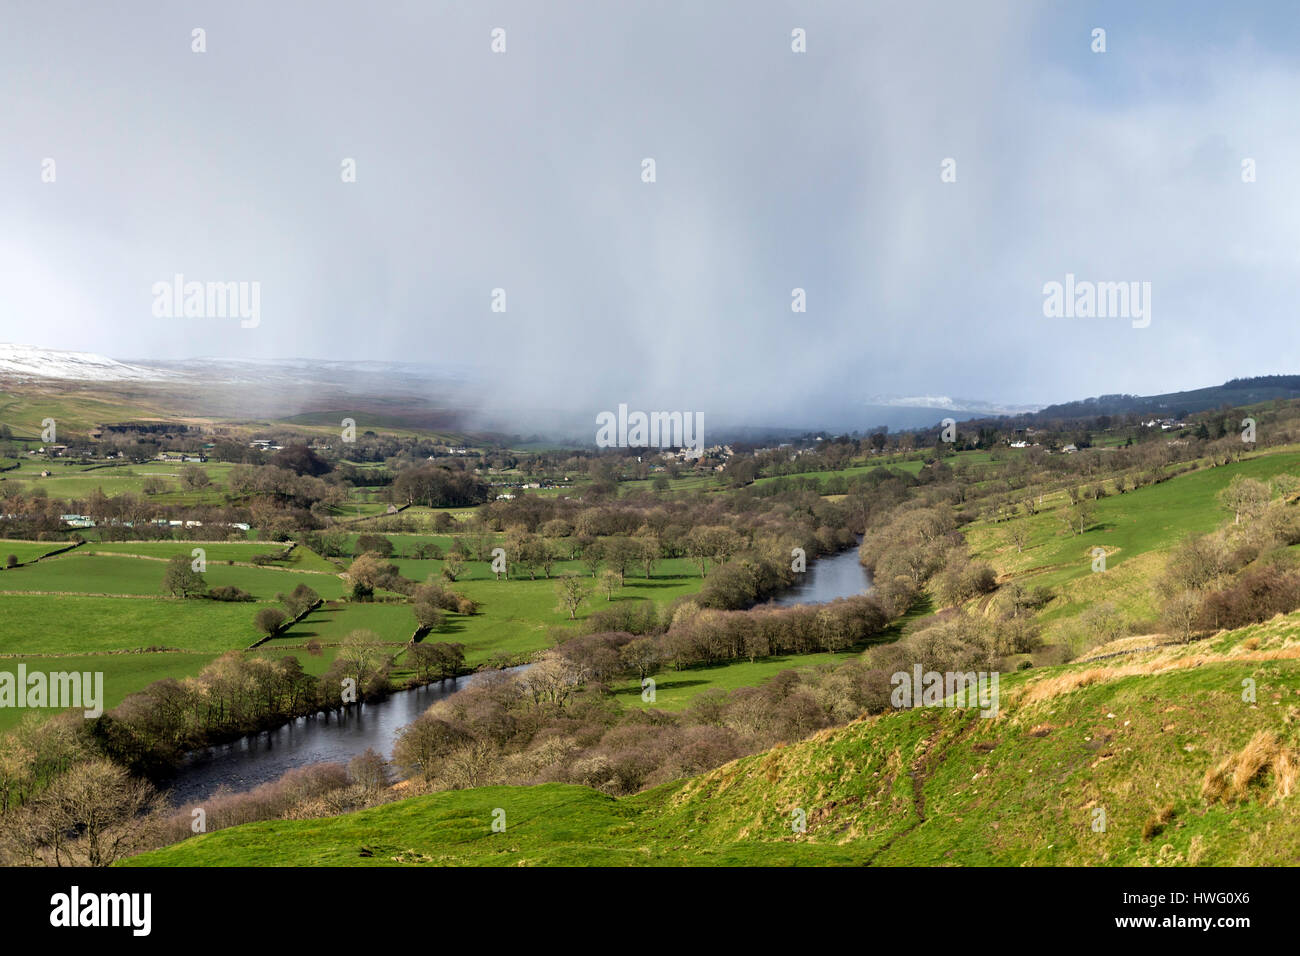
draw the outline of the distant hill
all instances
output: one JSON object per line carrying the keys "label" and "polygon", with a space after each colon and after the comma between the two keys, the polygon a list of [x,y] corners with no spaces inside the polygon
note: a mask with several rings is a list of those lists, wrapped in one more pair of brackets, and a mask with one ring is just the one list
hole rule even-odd
{"label": "distant hill", "polygon": [[[117,360],[100,355],[0,343],[0,386],[88,387],[93,398],[133,398],[189,415],[278,419],[348,413],[379,415],[389,426],[534,437],[538,440],[588,445],[595,438],[591,415],[547,407],[544,401],[521,407],[487,408],[485,385],[477,371],[465,365],[292,359],[264,360],[203,358],[186,360]],[[1179,417],[1224,406],[1238,407],[1278,399],[1300,398],[1300,375],[1274,375],[1233,379],[1221,385],[1149,396],[1110,394],[1042,407],[939,395],[871,396],[812,421],[806,409],[790,408],[786,421],[754,421],[709,414],[707,441],[760,444],[818,432],[867,434],[879,428],[902,431],[934,428],[944,418],[997,425],[1063,423],[1105,416]]]}
{"label": "distant hill", "polygon": [[162,369],[120,362],[98,354],[47,349],[0,342],[0,378],[21,381],[46,380],[94,382],[131,382],[164,381],[176,378],[175,373]]}
{"label": "distant hill", "polygon": [[1119,416],[1133,414],[1161,417],[1178,417],[1225,406],[1240,407],[1279,398],[1288,399],[1300,397],[1300,375],[1272,375],[1230,380],[1222,385],[1150,396],[1120,394],[1106,395],[1048,406],[1036,412],[1018,417],[1037,422],[1090,418],[1102,415]]}

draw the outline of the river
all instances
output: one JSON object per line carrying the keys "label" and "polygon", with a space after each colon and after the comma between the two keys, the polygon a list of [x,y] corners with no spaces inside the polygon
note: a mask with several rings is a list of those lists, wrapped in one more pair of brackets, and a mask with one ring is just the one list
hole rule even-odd
{"label": "river", "polygon": [[[290,769],[320,762],[345,763],[370,748],[390,758],[397,731],[423,713],[429,706],[473,682],[479,675],[473,674],[396,693],[383,700],[364,704],[343,711],[300,718],[276,730],[247,736],[231,743],[213,747],[189,756],[170,785],[173,803],[180,805],[205,800],[222,787],[238,793],[277,779]],[[865,592],[871,586],[869,577],[858,561],[858,550],[852,549],[812,562],[802,581],[771,602],[779,606],[824,602]]]}
{"label": "river", "polygon": [[345,763],[370,748],[390,758],[397,731],[423,713],[432,704],[469,685],[482,674],[471,674],[394,693],[385,699],[337,711],[299,718],[273,731],[249,735],[231,743],[210,747],[189,756],[168,786],[174,804],[179,805],[207,799],[222,786],[237,793],[274,780],[293,768],[321,762]]}
{"label": "river", "polygon": [[870,576],[860,563],[858,548],[853,548],[812,562],[801,580],[771,602],[778,606],[791,606],[797,604],[825,603],[840,598],[865,593],[871,586]]}

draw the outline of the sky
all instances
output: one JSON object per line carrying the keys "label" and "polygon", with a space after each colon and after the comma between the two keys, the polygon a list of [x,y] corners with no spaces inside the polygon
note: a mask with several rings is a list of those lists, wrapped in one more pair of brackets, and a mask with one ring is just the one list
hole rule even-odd
{"label": "sky", "polygon": [[[500,406],[701,410],[737,419],[814,421],[881,396],[944,395],[1038,405],[1113,392],[1148,394],[1297,369],[1292,346],[1300,296],[1300,20],[1287,3],[841,2],[320,2],[23,3],[0,1],[0,341],[99,353],[126,359],[306,357],[476,366]],[[1118,317],[1045,316],[1044,284],[1077,281],[1150,283],[1149,325]],[[254,328],[228,316],[157,315],[155,283],[186,281],[258,283],[261,310]],[[793,289],[804,289],[806,312],[792,312]],[[806,53],[792,50],[793,30],[804,30]],[[495,289],[505,290],[505,312],[493,312]]]}

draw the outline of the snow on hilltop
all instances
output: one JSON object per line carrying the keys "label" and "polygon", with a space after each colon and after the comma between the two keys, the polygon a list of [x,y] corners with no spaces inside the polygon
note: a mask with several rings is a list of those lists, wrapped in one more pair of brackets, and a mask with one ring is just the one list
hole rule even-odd
{"label": "snow on hilltop", "polygon": [[994,415],[1010,415],[1039,411],[1043,405],[1015,405],[974,399],[956,398],[938,395],[897,396],[877,395],[867,399],[866,404],[870,405],[890,407],[922,408]]}
{"label": "snow on hilltop", "polygon": [[0,377],[24,379],[51,379],[85,381],[149,381],[173,378],[175,373],[123,363],[98,354],[55,350],[12,344],[0,343]]}

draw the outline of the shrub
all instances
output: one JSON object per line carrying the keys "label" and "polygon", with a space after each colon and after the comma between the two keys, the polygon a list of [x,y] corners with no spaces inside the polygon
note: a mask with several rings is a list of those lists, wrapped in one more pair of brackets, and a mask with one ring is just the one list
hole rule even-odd
{"label": "shrub", "polygon": [[273,636],[288,619],[286,614],[278,608],[268,607],[258,611],[254,620],[255,625],[259,631],[269,636]]}
{"label": "shrub", "polygon": [[413,606],[413,613],[418,626],[422,629],[431,630],[442,626],[445,618],[443,612],[435,605],[429,602],[417,601]]}
{"label": "shrub", "polygon": [[1201,605],[1199,626],[1206,629],[1235,628],[1251,623],[1262,622],[1280,613],[1288,613],[1300,607],[1300,574],[1271,565],[1246,570],[1229,586],[1207,595]]}
{"label": "shrub", "polygon": [[189,557],[179,554],[173,556],[168,562],[164,576],[163,586],[166,591],[176,597],[190,598],[199,597],[207,593],[208,589],[202,574],[194,571]]}
{"label": "shrub", "polygon": [[283,593],[277,594],[277,599],[286,606],[290,615],[297,617],[317,603],[320,599],[319,593],[304,583],[300,583],[287,595]]}
{"label": "shrub", "polygon": [[354,556],[372,552],[385,557],[393,556],[394,546],[390,539],[381,535],[367,533],[359,535],[354,550]]}

